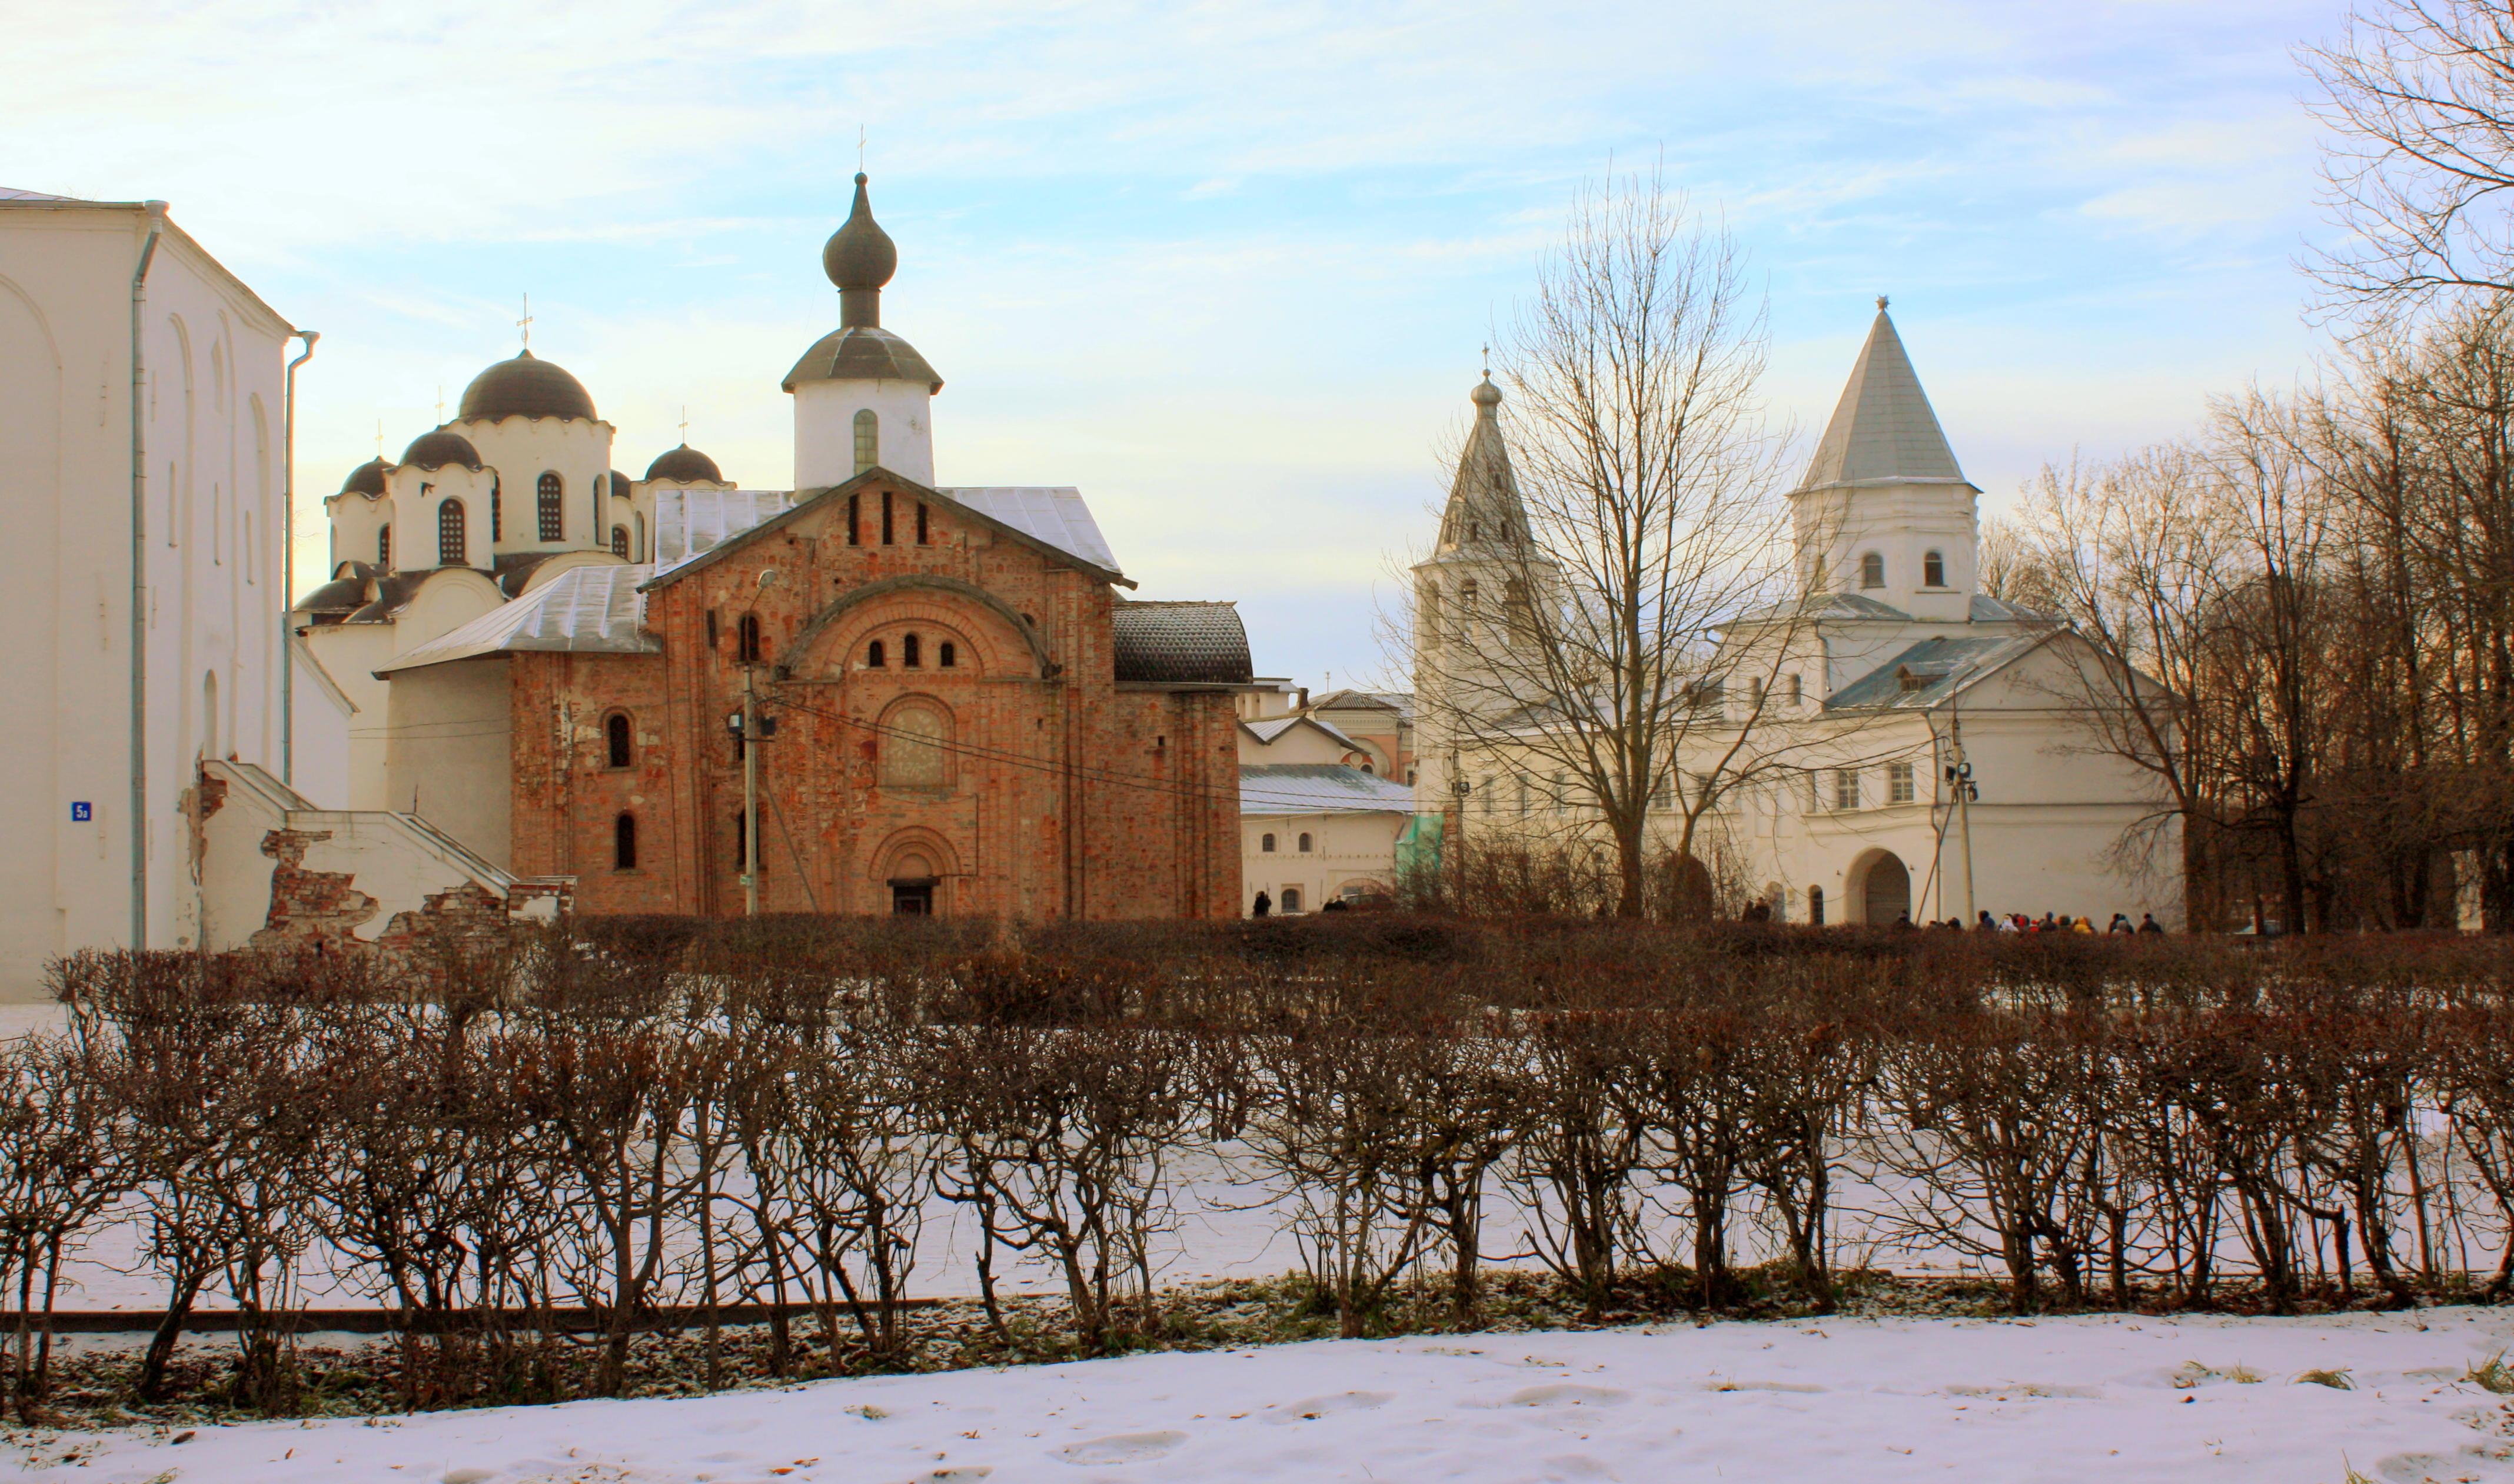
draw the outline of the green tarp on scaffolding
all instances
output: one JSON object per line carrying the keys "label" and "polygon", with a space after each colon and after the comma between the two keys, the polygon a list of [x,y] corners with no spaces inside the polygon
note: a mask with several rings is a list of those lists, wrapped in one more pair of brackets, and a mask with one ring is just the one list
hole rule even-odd
{"label": "green tarp on scaffolding", "polygon": [[1401,882],[1413,879],[1418,871],[1427,874],[1437,874],[1440,866],[1440,853],[1444,820],[1440,814],[1415,814],[1395,843],[1395,868],[1398,879]]}

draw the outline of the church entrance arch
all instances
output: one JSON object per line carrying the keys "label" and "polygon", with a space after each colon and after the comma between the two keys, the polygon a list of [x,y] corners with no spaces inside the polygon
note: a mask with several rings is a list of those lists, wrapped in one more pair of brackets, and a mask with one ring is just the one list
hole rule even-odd
{"label": "church entrance arch", "polygon": [[886,896],[889,912],[895,915],[934,916],[946,909],[946,884],[954,873],[950,846],[930,830],[911,829],[894,834],[874,855],[872,874],[877,892],[876,904]]}
{"label": "church entrance arch", "polygon": [[1911,881],[1907,866],[1895,855],[1882,850],[1869,853],[1853,865],[1850,898],[1861,906],[1859,920],[1870,925],[1890,925],[1907,916],[1912,909]]}

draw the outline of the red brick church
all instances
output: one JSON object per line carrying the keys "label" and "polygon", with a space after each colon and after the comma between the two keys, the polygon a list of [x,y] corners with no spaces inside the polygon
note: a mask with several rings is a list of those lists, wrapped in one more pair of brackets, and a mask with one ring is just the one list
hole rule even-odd
{"label": "red brick church", "polygon": [[[382,795],[519,878],[560,878],[579,912],[741,913],[754,845],[758,911],[985,914],[1034,918],[1234,917],[1240,898],[1235,694],[1251,679],[1246,634],[1229,603],[1138,601],[1079,494],[1065,487],[936,487],[929,410],[942,381],[913,346],[880,326],[879,297],[898,261],[858,179],[853,212],[822,255],[841,297],[841,327],[812,345],[783,383],[794,397],[796,490],[742,490],[690,449],[669,451],[637,481],[605,468],[588,480],[620,512],[591,522],[591,550],[480,551],[470,564],[513,597],[374,668],[386,689]],[[465,418],[426,436],[439,464],[486,471],[489,490],[567,487],[564,473],[495,467],[463,434],[592,418],[590,396],[554,364],[534,360],[526,377],[493,366],[465,397]],[[397,572],[343,563],[332,622],[387,622]],[[393,468],[368,477],[388,499],[436,487]]]}

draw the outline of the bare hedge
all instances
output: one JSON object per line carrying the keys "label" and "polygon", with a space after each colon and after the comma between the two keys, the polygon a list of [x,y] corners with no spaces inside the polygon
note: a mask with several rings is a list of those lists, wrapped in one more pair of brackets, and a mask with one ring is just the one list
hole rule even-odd
{"label": "bare hedge", "polygon": [[92,953],[54,966],[66,1028],[0,1045],[0,1280],[15,1310],[6,1397],[22,1419],[42,1401],[61,1263],[107,1222],[139,1222],[165,1305],[138,1388],[155,1395],[192,1305],[217,1295],[241,1309],[233,1399],[275,1412],[299,1401],[288,1316],[309,1259],[391,1312],[405,1402],[437,1405],[620,1390],[631,1338],[666,1309],[697,1309],[712,1372],[721,1310],[775,1304],[770,1365],[784,1375],[818,1348],[835,1370],[898,1356],[936,1202],[955,1203],[984,1234],[976,1268],[995,1327],[1003,1264],[1030,1259],[1057,1275],[1076,1345],[1097,1352],[1163,1332],[1156,1251],[1192,1178],[1272,1213],[1346,1335],[1369,1334],[1397,1285],[1437,1283],[1472,1324],[1495,1202],[1515,1213],[1532,1257],[1597,1315],[1638,1288],[1709,1308],[1783,1289],[1821,1308],[1845,1269],[1900,1250],[1995,1273],[2013,1306],[2408,1302],[2460,1285],[2502,1298],[2514,1273],[2514,960],[2498,941],[2404,937],[2237,946],[2220,941],[1715,928],[1358,914],[1338,922],[1034,929],[798,918],[600,920],[437,944],[416,958]]}

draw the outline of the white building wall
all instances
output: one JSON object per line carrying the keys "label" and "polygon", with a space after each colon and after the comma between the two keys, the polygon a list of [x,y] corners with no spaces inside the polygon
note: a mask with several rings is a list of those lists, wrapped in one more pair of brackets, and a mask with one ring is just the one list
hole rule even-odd
{"label": "white building wall", "polygon": [[873,381],[809,381],[794,387],[795,489],[802,490],[837,485],[856,475],[854,421],[857,411],[871,409],[878,421],[878,465],[929,487],[936,483],[931,424],[932,390],[926,383],[881,380]]}
{"label": "white building wall", "polygon": [[198,934],[182,807],[198,758],[211,754],[278,762],[283,374],[288,326],[170,222],[149,270],[141,319],[145,488],[140,534],[144,706],[139,862],[133,860],[131,282],[149,221],[140,207],[17,202],[0,208],[0,513],[12,535],[0,562],[0,630],[11,637],[1,663],[16,711],[0,742],[0,763],[12,781],[0,802],[0,997],[36,992],[45,961],[65,949],[131,943],[136,874],[151,946],[184,945]]}
{"label": "white building wall", "polygon": [[[1343,811],[1311,815],[1243,815],[1242,912],[1263,890],[1278,912],[1282,912],[1285,888],[1299,892],[1298,913],[1316,912],[1349,884],[1358,882],[1381,889],[1393,885],[1395,843],[1412,817],[1393,812]],[[1299,849],[1304,833],[1310,837],[1310,850]],[[1271,834],[1276,849],[1264,848]]]}

